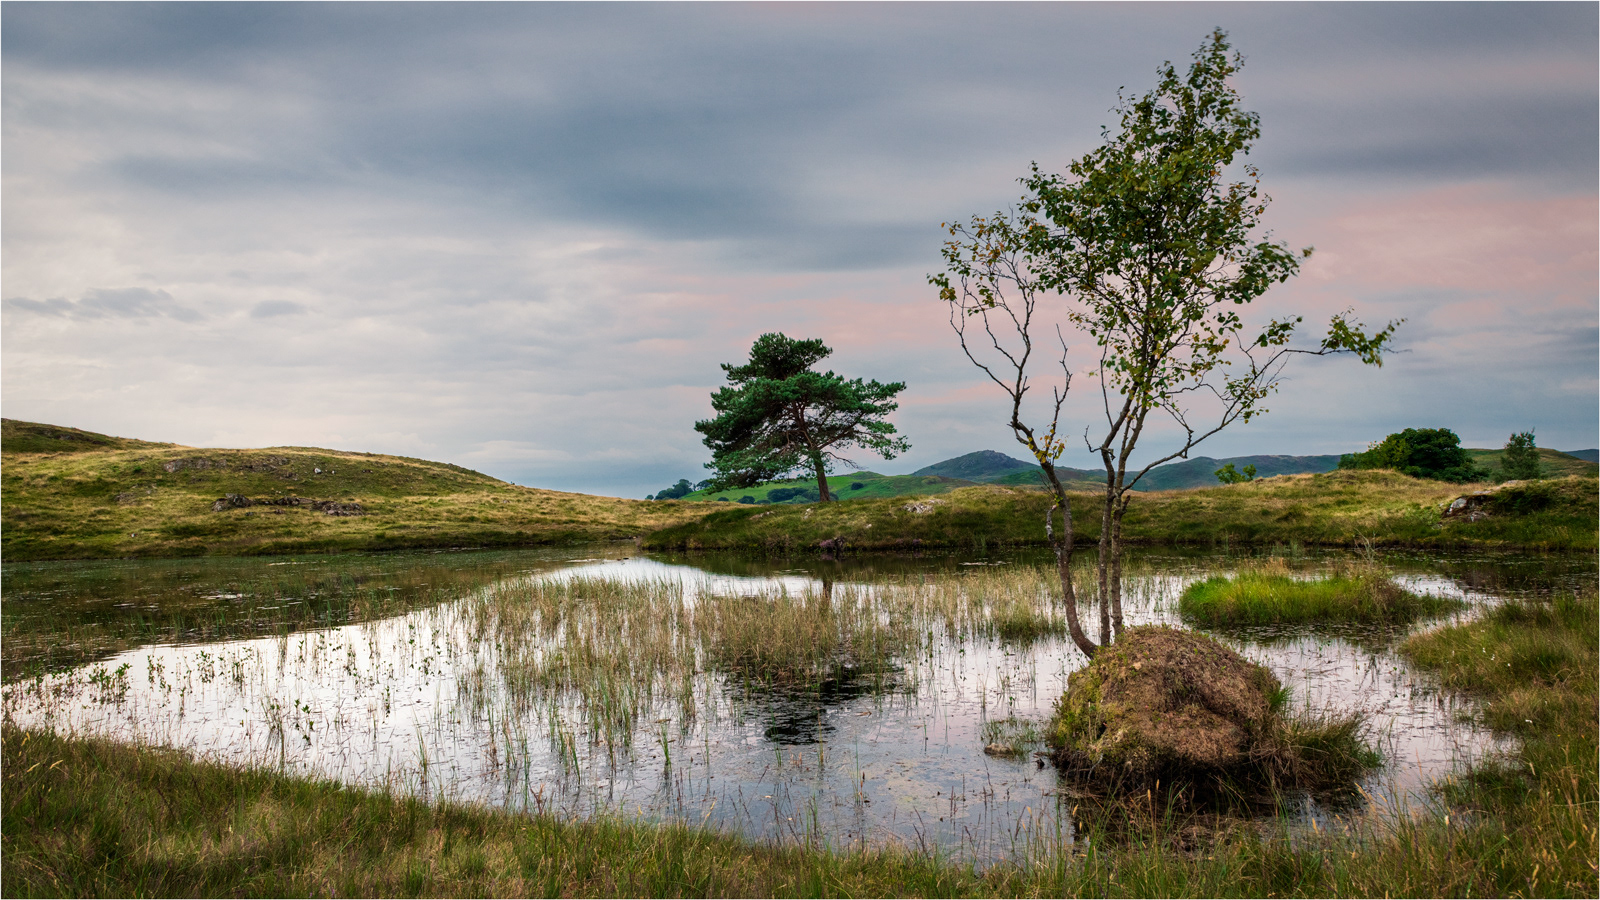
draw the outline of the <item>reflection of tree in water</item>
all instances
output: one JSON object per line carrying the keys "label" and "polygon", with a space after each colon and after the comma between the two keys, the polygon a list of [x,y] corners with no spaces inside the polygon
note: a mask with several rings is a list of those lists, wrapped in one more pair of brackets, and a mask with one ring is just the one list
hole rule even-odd
{"label": "reflection of tree in water", "polygon": [[836,730],[826,719],[830,708],[842,707],[854,700],[874,691],[874,680],[861,670],[841,669],[840,677],[822,680],[814,689],[801,692],[769,690],[751,698],[751,708],[765,724],[764,735],[768,741],[784,745],[806,745],[819,743]]}

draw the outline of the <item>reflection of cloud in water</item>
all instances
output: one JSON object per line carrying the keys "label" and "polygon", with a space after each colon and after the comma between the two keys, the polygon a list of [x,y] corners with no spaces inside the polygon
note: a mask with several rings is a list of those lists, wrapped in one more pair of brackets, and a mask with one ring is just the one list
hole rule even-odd
{"label": "reflection of cloud in water", "polygon": [[682,583],[686,603],[692,604],[697,597],[704,595],[734,596],[785,592],[796,596],[823,589],[823,580],[802,575],[748,576],[713,574],[689,565],[663,563],[646,557],[633,557],[619,560],[574,561],[583,564],[572,568],[531,576],[540,580],[567,581],[578,578],[615,581],[627,584],[660,583]]}

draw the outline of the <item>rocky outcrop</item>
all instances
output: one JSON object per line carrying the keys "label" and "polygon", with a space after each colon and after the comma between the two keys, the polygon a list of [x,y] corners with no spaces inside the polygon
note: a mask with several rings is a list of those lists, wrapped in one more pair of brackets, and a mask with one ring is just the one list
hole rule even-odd
{"label": "rocky outcrop", "polygon": [[271,498],[252,499],[238,494],[230,493],[212,503],[212,511],[217,512],[254,506],[305,507],[330,516],[358,516],[366,514],[364,508],[360,503],[350,501],[320,500],[290,496]]}
{"label": "rocky outcrop", "polygon": [[1495,510],[1496,500],[1505,492],[1517,493],[1527,487],[1531,483],[1523,480],[1511,480],[1486,490],[1478,491],[1455,498],[1446,505],[1442,514],[1442,519],[1475,522],[1489,517]]}
{"label": "rocky outcrop", "polygon": [[161,467],[168,473],[174,473],[185,470],[226,470],[230,467],[240,471],[246,471],[259,473],[275,471],[278,467],[287,465],[289,461],[286,457],[276,456],[261,457],[229,460],[207,457],[189,457],[166,460]]}

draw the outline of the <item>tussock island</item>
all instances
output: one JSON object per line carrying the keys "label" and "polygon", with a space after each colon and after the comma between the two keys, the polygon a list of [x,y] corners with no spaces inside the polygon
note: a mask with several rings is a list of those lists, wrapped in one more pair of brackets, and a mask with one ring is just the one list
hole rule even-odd
{"label": "tussock island", "polygon": [[[647,549],[728,550],[772,554],[846,550],[987,549],[1041,546],[1048,497],[1035,489],[981,484],[930,496],[868,498],[831,503],[754,505],[683,501],[639,501],[516,486],[456,465],[403,457],[312,448],[208,449],[120,438],[53,425],[4,420],[0,436],[0,496],[4,503],[0,550],[7,561],[529,546],[637,539]],[[1320,474],[1279,476],[1236,485],[1142,493],[1134,498],[1125,523],[1127,542],[1138,544],[1397,546],[1594,551],[1600,494],[1593,472],[1537,482],[1465,486],[1417,479],[1385,471],[1337,471]],[[1076,536],[1083,542],[1098,538],[1100,494],[1085,491],[1072,494]]]}

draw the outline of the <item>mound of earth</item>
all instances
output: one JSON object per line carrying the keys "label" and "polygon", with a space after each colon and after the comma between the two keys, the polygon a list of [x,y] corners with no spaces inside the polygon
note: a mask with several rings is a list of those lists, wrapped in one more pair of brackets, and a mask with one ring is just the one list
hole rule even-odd
{"label": "mound of earth", "polygon": [[1243,767],[1256,753],[1275,743],[1273,700],[1281,685],[1270,672],[1212,639],[1195,632],[1165,627],[1138,627],[1125,630],[1116,643],[1097,652],[1091,664],[1071,675],[1047,735],[1053,761],[1064,774],[1083,774],[1128,784],[1142,784],[1167,776],[1223,772]]}

